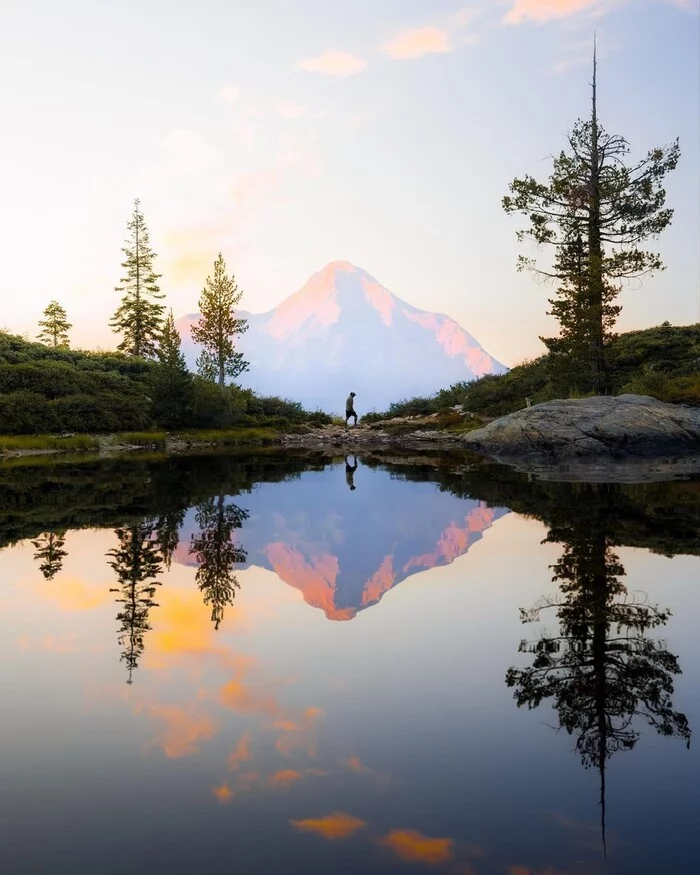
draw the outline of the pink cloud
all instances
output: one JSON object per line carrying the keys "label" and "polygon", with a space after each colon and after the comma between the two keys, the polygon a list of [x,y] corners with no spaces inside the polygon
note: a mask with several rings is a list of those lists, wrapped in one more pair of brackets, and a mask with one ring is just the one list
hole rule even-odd
{"label": "pink cloud", "polygon": [[366,62],[351,54],[343,51],[331,50],[325,52],[321,55],[303,60],[296,67],[309,72],[318,72],[340,78],[344,78],[359,73],[367,67]]}
{"label": "pink cloud", "polygon": [[514,0],[512,7],[505,17],[504,22],[508,24],[518,24],[528,20],[539,22],[544,22],[552,19],[563,18],[586,11],[598,11],[604,6],[604,0]]}
{"label": "pink cloud", "polygon": [[451,48],[448,33],[444,30],[435,26],[427,26],[422,28],[407,30],[401,33],[394,39],[383,46],[382,50],[392,58],[402,60],[419,58],[428,54],[450,52]]}

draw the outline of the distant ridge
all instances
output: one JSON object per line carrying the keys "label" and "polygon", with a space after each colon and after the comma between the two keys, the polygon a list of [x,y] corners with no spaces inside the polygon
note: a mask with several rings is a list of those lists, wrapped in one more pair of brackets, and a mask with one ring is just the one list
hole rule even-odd
{"label": "distant ridge", "polygon": [[[318,272],[299,290],[269,312],[261,314],[240,313],[249,320],[249,330],[238,343],[250,363],[250,372],[242,376],[241,384],[262,393],[291,397],[312,409],[318,406],[331,412],[339,412],[349,390],[356,391],[358,412],[385,408],[392,401],[419,394],[431,394],[456,382],[504,372],[508,369],[486,352],[474,337],[448,316],[416,309],[386,289],[368,273],[346,261],[334,261]],[[177,321],[183,340],[183,352],[192,369],[199,352],[189,333],[199,314],[188,314]]]}

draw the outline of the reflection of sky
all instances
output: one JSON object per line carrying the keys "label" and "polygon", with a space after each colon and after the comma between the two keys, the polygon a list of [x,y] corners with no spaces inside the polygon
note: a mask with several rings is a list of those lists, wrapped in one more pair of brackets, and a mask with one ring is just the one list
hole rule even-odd
{"label": "reflection of sky", "polygon": [[[517,611],[553,589],[547,567],[560,554],[557,545],[542,545],[542,524],[508,513],[452,564],[411,576],[349,623],[331,623],[271,572],[254,567],[240,573],[241,588],[218,633],[194,583],[194,568],[174,564],[157,591],[145,651],[131,688],[118,658],[116,611],[105,553],[115,543],[112,532],[70,532],[64,569],[51,581],[42,580],[27,543],[0,553],[3,624],[1,839],[9,872],[380,872],[422,871],[421,865],[446,873],[533,875],[599,871],[597,774],[582,769],[571,738],[550,728],[556,721],[547,705],[531,712],[517,710],[503,679],[507,667],[525,659],[516,653],[523,631]],[[672,853],[676,875],[695,870],[691,840],[697,817],[697,751],[644,730],[635,751],[614,756],[608,767],[609,873],[666,873]],[[629,588],[643,590],[675,614],[660,635],[682,663],[673,701],[696,729],[700,720],[694,673],[700,655],[695,619],[698,615],[697,558],[679,557],[671,560],[639,550],[619,549]],[[401,484],[408,499],[413,484]]]}

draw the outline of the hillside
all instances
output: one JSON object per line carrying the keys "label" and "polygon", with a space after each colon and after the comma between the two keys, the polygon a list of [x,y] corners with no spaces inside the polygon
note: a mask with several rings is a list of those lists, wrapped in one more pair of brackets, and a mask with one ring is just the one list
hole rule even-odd
{"label": "hillside", "polygon": [[[614,394],[625,392],[647,395],[672,403],[700,405],[700,325],[680,326],[661,325],[657,327],[620,334],[610,346],[610,360]],[[430,396],[407,398],[394,401],[386,411],[366,417],[367,421],[396,417],[431,414],[456,405],[463,405],[464,409],[481,416],[492,417],[502,416],[525,407],[529,398],[532,404],[560,397],[550,379],[549,362],[551,357],[547,354],[527,363],[515,367],[503,375],[489,375],[477,380],[456,383]]]}
{"label": "hillside", "polygon": [[[261,393],[293,398],[306,406],[340,413],[347,393],[353,389],[357,394],[358,411],[381,408],[402,395],[431,393],[454,382],[471,380],[487,374],[503,374],[507,369],[484,350],[475,338],[448,316],[417,309],[390,292],[365,271],[349,263],[341,261],[331,263],[311,277],[304,287],[266,314],[240,313],[249,320],[249,330],[238,340],[238,347],[250,363],[250,372],[241,376],[241,385]],[[192,369],[199,351],[191,339],[190,330],[199,314],[189,314],[176,323],[183,339],[183,351]]]}

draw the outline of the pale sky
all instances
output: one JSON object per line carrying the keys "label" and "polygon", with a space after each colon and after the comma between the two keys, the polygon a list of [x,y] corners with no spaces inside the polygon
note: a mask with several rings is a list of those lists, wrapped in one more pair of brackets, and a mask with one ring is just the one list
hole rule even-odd
{"label": "pale sky", "polygon": [[599,35],[599,114],[607,130],[627,136],[634,158],[679,136],[683,159],[668,181],[668,203],[676,210],[673,224],[658,243],[668,271],[623,292],[620,330],[700,320],[700,23],[699,0],[473,0],[469,7],[459,0],[123,0],[4,0],[0,17],[0,229],[3,252],[1,328],[34,336],[43,307],[54,297],[68,310],[74,346],[113,348],[119,340],[106,325],[118,303],[121,250],[134,197],[140,197],[168,304],[177,317],[196,310],[198,295],[220,249],[244,293],[242,305],[253,313],[267,310],[301,287],[310,275],[334,259],[350,259],[411,305],[453,316],[497,358],[510,366],[544,351],[536,336],[555,330],[545,313],[548,290],[515,270],[517,220],[503,214],[500,203],[513,176],[529,173],[545,178],[574,121],[588,112],[592,35]]}

